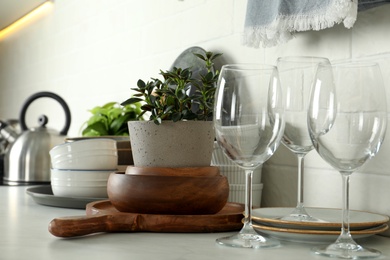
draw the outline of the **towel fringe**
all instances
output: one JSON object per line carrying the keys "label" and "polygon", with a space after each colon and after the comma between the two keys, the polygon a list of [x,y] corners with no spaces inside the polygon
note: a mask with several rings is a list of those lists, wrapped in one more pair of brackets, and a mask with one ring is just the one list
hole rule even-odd
{"label": "towel fringe", "polygon": [[326,10],[319,10],[310,14],[289,16],[290,15],[283,15],[279,16],[270,24],[266,26],[244,28],[243,44],[250,47],[259,48],[261,42],[263,47],[271,47],[281,43],[285,43],[292,38],[295,32],[313,30],[317,31],[332,27],[336,24],[343,23],[346,28],[352,28],[356,20],[357,14],[357,0],[334,0],[332,4],[330,4]]}

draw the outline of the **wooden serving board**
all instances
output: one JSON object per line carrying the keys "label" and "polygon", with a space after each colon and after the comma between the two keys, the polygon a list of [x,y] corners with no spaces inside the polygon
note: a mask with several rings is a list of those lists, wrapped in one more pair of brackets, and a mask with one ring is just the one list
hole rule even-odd
{"label": "wooden serving board", "polygon": [[57,218],[52,220],[49,225],[49,232],[58,237],[73,237],[86,235],[101,232],[186,232],[190,233],[201,232],[222,232],[242,229],[242,222],[244,205],[236,203],[227,203],[221,211],[215,214],[209,215],[168,215],[146,214],[119,212],[108,200],[103,200],[90,203],[86,205],[86,216],[66,217]]}

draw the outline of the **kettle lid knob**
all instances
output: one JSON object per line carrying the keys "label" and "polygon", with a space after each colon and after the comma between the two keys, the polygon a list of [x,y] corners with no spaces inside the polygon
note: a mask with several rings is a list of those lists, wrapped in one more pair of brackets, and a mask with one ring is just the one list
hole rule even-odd
{"label": "kettle lid knob", "polygon": [[45,127],[48,122],[48,117],[45,115],[41,115],[40,117],[39,115],[38,122],[40,127]]}

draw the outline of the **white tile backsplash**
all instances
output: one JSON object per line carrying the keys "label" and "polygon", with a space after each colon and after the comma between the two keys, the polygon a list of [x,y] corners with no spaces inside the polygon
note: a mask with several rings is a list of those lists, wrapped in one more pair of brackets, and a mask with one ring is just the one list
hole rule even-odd
{"label": "white tile backsplash", "polygon": [[[0,40],[0,119],[17,118],[24,100],[33,93],[45,90],[56,92],[66,100],[73,116],[69,136],[78,136],[82,124],[89,116],[87,110],[110,101],[122,101],[130,96],[130,88],[134,86],[139,78],[147,80],[151,77],[157,77],[160,69],[168,69],[179,54],[188,47],[197,46],[224,54],[217,66],[227,63],[256,62],[275,64],[277,56],[296,55],[325,56],[332,60],[352,58],[374,59],[380,63],[388,90],[387,95],[390,102],[390,36],[388,26],[390,22],[390,4],[358,14],[358,20],[353,29],[346,29],[341,25],[326,30],[296,33],[295,38],[285,44],[268,49],[244,47],[241,42],[246,10],[246,0],[152,0],[138,1],[116,0],[56,0],[51,11],[27,26]],[[387,137],[379,154],[357,173],[351,176],[351,207],[389,214],[390,184],[390,138]],[[262,180],[263,184],[262,206],[295,206],[297,189],[297,160],[291,152],[281,145],[276,154],[263,166]],[[340,207],[340,186],[340,176],[312,150],[305,158],[305,201],[308,206]],[[64,122],[55,104],[40,102],[30,110],[32,121],[28,124],[35,124],[35,118],[42,113],[52,111],[50,115],[50,127],[60,129]]]}

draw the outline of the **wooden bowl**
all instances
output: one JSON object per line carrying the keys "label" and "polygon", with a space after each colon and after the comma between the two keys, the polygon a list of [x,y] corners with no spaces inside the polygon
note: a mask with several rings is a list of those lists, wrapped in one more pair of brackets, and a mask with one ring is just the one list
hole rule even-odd
{"label": "wooden bowl", "polygon": [[123,172],[112,172],[109,177],[107,187],[108,196],[113,206],[119,211],[124,212],[151,214],[180,215],[197,215],[214,214],[220,211],[225,205],[227,201],[229,193],[229,186],[227,178],[221,175],[215,176],[174,176],[140,175],[126,174]]}
{"label": "wooden bowl", "polygon": [[215,166],[201,167],[181,167],[177,168],[161,167],[138,167],[131,165],[126,168],[126,174],[137,175],[146,175],[169,176],[207,176],[211,177],[212,176],[216,176],[220,175],[219,168]]}

